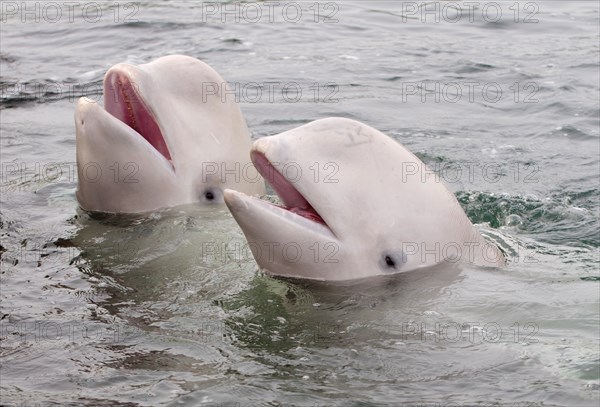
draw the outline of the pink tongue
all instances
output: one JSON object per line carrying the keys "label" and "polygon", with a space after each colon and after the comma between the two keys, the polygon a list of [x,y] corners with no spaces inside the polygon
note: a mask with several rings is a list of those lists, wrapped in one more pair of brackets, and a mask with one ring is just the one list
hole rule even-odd
{"label": "pink tongue", "polygon": [[158,151],[168,160],[171,160],[171,156],[163,136],[156,121],[135,90],[135,84],[130,81],[127,75],[117,72],[113,72],[104,80],[105,107],[106,111],[130,127],[142,136]]}

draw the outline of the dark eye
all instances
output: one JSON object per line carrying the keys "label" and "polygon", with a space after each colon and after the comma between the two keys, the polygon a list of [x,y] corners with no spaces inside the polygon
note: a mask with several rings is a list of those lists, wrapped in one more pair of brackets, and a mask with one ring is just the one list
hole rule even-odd
{"label": "dark eye", "polygon": [[208,191],[206,192],[205,193],[205,198],[210,201],[214,200],[215,198],[214,194],[212,193],[214,192]]}
{"label": "dark eye", "polygon": [[401,270],[403,266],[407,261],[405,253],[401,250],[393,250],[381,253],[378,263],[379,267],[385,272],[389,273],[393,273]]}
{"label": "dark eye", "polygon": [[396,263],[395,262],[390,256],[386,256],[385,259],[386,265],[389,267],[395,268]]}

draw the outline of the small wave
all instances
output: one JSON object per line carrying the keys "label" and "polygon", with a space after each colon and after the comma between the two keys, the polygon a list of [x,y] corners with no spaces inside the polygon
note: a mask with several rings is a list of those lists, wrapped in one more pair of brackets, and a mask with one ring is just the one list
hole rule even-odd
{"label": "small wave", "polygon": [[3,52],[0,52],[0,62],[7,63],[14,63],[16,62],[16,58],[11,55],[8,54]]}
{"label": "small wave", "polygon": [[473,223],[487,223],[493,228],[498,228],[502,226],[510,226],[520,233],[535,235],[538,240],[549,243],[580,247],[600,247],[600,223],[595,213],[597,209],[597,202],[600,195],[600,190],[589,190],[582,192],[561,192],[542,200],[533,196],[512,196],[507,194],[497,195],[480,192],[472,192],[462,191],[457,193],[457,198],[467,214]]}
{"label": "small wave", "polygon": [[478,63],[466,61],[458,61],[463,64],[453,71],[460,74],[469,73],[475,73],[489,71],[497,68],[493,65],[482,63]]}

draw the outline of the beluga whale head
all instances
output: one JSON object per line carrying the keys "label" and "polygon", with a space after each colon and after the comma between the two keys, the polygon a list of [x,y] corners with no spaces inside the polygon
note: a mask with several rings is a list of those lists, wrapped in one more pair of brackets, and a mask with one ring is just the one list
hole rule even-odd
{"label": "beluga whale head", "polygon": [[283,277],[331,281],[342,281],[389,275],[439,265],[464,261],[486,266],[502,266],[506,259],[495,245],[485,240],[470,222],[455,197],[417,157],[391,138],[360,122],[341,118],[328,118],[319,120],[274,136],[264,137],[255,142],[251,151],[251,160],[282,201],[278,205],[231,190],[225,190],[225,202],[245,235],[249,246],[258,264],[266,273]]}
{"label": "beluga whale head", "polygon": [[213,204],[223,202],[223,192],[226,188],[238,190],[251,195],[264,193],[264,182],[247,157],[251,146],[250,134],[241,112],[225,82],[218,73],[206,64],[192,57],[172,55],[139,66],[123,63],[109,69],[104,78],[104,108],[86,97],[79,100],[75,114],[78,179],[77,198],[81,207],[89,211],[116,213],[132,213],[152,211],[161,208],[190,203]]}

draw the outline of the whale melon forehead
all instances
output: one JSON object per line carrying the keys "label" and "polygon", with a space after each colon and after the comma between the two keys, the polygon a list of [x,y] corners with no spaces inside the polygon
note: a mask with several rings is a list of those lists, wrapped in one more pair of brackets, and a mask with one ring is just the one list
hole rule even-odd
{"label": "whale melon forehead", "polygon": [[161,91],[182,97],[189,97],[192,102],[206,103],[208,98],[212,97],[216,97],[220,99],[227,85],[224,79],[211,67],[205,63],[194,58],[177,55],[173,55],[160,58],[152,62],[138,66],[147,76],[153,78],[149,87],[159,87]]}
{"label": "whale melon forehead", "polygon": [[286,160],[290,162],[306,163],[311,161],[323,164],[329,162],[345,167],[347,175],[373,174],[373,168],[387,167],[391,170],[396,169],[403,161],[414,161],[421,162],[415,156],[391,138],[370,127],[350,119],[337,118],[333,119],[322,119],[272,137],[274,159]]}

